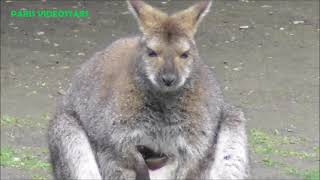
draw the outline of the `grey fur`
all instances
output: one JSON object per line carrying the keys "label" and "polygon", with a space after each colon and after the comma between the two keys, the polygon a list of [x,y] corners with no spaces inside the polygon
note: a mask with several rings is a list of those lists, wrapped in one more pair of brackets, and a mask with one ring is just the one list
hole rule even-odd
{"label": "grey fur", "polygon": [[50,123],[49,130],[49,146],[55,179],[149,179],[148,171],[141,155],[136,149],[136,145],[142,145],[147,146],[155,151],[164,153],[169,157],[170,162],[179,164],[174,175],[174,179],[189,179],[234,178],[242,179],[248,177],[248,163],[246,143],[245,120],[241,111],[225,103],[218,83],[209,67],[201,61],[195,43],[190,40],[192,55],[194,60],[190,74],[183,86],[174,91],[164,92],[154,87],[148,78],[145,69],[145,63],[141,60],[144,52],[145,38],[137,37],[131,37],[118,40],[101,52],[95,54],[90,60],[83,64],[72,80],[72,84],[67,93],[58,105],[55,117]]}

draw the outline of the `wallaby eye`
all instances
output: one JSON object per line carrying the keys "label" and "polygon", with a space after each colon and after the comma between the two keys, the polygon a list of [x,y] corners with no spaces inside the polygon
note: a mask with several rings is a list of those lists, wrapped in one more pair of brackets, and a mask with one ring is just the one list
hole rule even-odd
{"label": "wallaby eye", "polygon": [[181,58],[186,59],[189,57],[189,52],[188,51],[183,53],[180,55]]}
{"label": "wallaby eye", "polygon": [[151,49],[149,48],[147,48],[147,53],[149,57],[156,57],[157,55],[157,53]]}

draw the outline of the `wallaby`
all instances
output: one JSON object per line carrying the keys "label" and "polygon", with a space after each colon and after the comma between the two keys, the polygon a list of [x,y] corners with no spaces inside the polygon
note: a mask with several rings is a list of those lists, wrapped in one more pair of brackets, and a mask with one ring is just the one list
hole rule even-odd
{"label": "wallaby", "polygon": [[187,9],[171,15],[165,13],[140,0],[128,0],[129,8],[137,20],[142,34],[136,37],[125,38],[118,40],[101,52],[96,53],[90,60],[84,63],[74,76],[71,86],[58,105],[55,117],[50,122],[48,135],[49,139],[49,146],[55,179],[97,179],[124,180],[135,179],[139,180],[162,179],[247,179],[249,173],[247,149],[247,139],[245,129],[246,122],[241,110],[225,103],[218,83],[210,69],[200,58],[194,38],[199,23],[208,12],[212,2],[207,0],[199,2]]}

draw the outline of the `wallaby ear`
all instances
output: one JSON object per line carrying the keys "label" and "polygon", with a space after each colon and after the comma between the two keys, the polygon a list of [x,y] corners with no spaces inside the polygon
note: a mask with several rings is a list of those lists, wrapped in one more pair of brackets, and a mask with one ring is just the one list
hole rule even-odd
{"label": "wallaby ear", "polygon": [[210,11],[210,9],[212,2],[211,0],[202,0],[202,1],[192,6],[187,9],[181,11],[172,15],[171,17],[175,22],[179,24],[183,31],[184,29],[185,33],[191,37],[193,37],[197,30],[198,25],[202,20],[205,15]]}
{"label": "wallaby ear", "polygon": [[139,24],[140,29],[144,34],[148,34],[159,27],[161,24],[168,16],[167,14],[163,12],[140,0],[127,0],[129,9],[133,14],[137,20]]}

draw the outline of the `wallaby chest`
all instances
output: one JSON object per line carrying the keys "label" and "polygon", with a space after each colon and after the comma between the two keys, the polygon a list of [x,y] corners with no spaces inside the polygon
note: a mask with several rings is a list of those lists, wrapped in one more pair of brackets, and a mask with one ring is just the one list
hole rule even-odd
{"label": "wallaby chest", "polygon": [[143,94],[135,90],[131,90],[126,93],[126,95],[116,96],[109,104],[110,114],[106,114],[107,121],[111,121],[111,131],[116,133],[110,135],[116,137],[122,137],[118,134],[126,133],[126,138],[130,139],[131,143],[138,145],[144,145],[149,147],[156,151],[171,154],[175,156],[182,152],[195,155],[196,149],[205,148],[201,146],[208,144],[212,136],[213,125],[210,116],[209,111],[206,107],[205,102],[199,102],[201,99],[190,95],[178,97],[167,97],[157,98]]}

